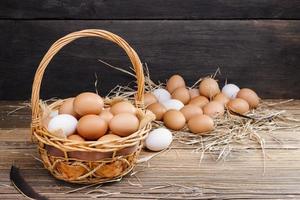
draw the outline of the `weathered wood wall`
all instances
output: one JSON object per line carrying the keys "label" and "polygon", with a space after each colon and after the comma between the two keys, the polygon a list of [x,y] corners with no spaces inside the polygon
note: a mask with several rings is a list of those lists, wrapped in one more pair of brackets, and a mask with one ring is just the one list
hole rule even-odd
{"label": "weathered wood wall", "polygon": [[[220,67],[222,74],[220,81],[223,85],[225,78],[243,87],[252,87],[264,98],[300,98],[300,1],[292,0],[287,1],[271,0],[222,1],[218,0],[204,1],[189,0],[185,1],[173,0],[160,1],[156,0],[111,1],[79,1],[75,0],[53,1],[32,1],[2,0],[0,4],[0,99],[30,99],[31,86],[34,73],[42,57],[53,42],[68,33],[74,31],[89,28],[107,29],[118,34],[128,41],[138,52],[143,62],[147,63],[150,69],[151,76],[155,81],[167,79],[171,74],[181,73],[190,85],[199,77],[210,74]],[[108,68],[96,60],[100,58],[118,67],[129,67],[129,62],[125,55],[117,46],[105,41],[94,39],[81,39],[64,48],[54,59],[50,64],[45,75],[42,90],[42,98],[72,96],[82,91],[94,89],[94,73],[98,74],[100,81],[100,90],[103,95],[118,83],[125,84],[134,79],[121,73]]]}

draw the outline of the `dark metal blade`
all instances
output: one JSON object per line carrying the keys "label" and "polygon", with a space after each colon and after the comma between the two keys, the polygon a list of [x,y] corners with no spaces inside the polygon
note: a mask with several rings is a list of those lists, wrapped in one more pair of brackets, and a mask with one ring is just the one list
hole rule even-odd
{"label": "dark metal blade", "polygon": [[13,185],[21,194],[30,199],[43,200],[47,200],[47,198],[37,193],[25,180],[20,173],[19,169],[16,167],[12,165],[11,167],[10,174],[10,179]]}

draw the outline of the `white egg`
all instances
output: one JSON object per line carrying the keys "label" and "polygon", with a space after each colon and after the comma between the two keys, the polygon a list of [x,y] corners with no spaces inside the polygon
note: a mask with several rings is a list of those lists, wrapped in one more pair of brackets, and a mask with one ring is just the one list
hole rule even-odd
{"label": "white egg", "polygon": [[237,85],[233,84],[226,84],[222,89],[222,93],[223,93],[228,96],[228,97],[232,99],[236,98],[236,96],[240,89]]}
{"label": "white egg", "polygon": [[148,149],[154,151],[160,151],[169,147],[169,146],[172,142],[173,139],[172,134],[168,129],[164,128],[159,128],[150,132],[145,141],[145,144]]}
{"label": "white egg", "polygon": [[171,99],[171,95],[167,90],[160,88],[156,89],[153,91],[153,93],[160,103],[161,103],[170,99]]}
{"label": "white egg", "polygon": [[58,131],[62,131],[62,133],[66,136],[73,134],[76,130],[76,127],[78,122],[76,118],[71,115],[67,114],[61,114],[56,116],[51,119],[48,125],[48,131],[54,133]]}
{"label": "white egg", "polygon": [[179,110],[184,107],[184,104],[180,101],[176,99],[172,99],[165,101],[161,103],[166,109],[167,110],[173,109],[178,110]]}

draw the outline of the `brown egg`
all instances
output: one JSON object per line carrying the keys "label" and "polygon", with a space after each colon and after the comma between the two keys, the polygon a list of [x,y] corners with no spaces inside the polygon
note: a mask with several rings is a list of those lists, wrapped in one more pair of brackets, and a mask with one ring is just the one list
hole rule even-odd
{"label": "brown egg", "polygon": [[130,102],[126,101],[122,101],[120,102],[119,102],[113,105],[112,106],[110,110],[110,112],[114,115],[122,113],[127,113],[136,114],[136,109]]}
{"label": "brown egg", "polygon": [[164,114],[163,119],[164,125],[168,128],[172,129],[173,130],[179,130],[183,128],[186,122],[184,115],[179,111],[177,110],[172,109],[170,110],[169,110]]}
{"label": "brown egg", "polygon": [[103,108],[104,104],[103,99],[98,95],[94,93],[88,92],[84,92],[75,97],[73,104],[74,108],[74,111],[81,116],[89,114],[93,114],[97,115],[100,114]]}
{"label": "brown egg", "polygon": [[120,136],[127,136],[137,131],[139,126],[139,122],[138,118],[134,115],[130,113],[121,113],[116,115],[110,120],[109,127],[112,132]]}
{"label": "brown egg", "polygon": [[[120,139],[121,137],[117,135],[113,134],[107,134],[103,136],[98,139],[98,141],[105,142],[104,147],[106,143],[107,144],[111,141]],[[96,148],[103,148],[103,145],[97,145]]]}
{"label": "brown egg", "polygon": [[209,100],[204,96],[199,96],[197,97],[196,97],[190,100],[189,104],[195,105],[201,108],[207,104],[208,102],[209,104]]}
{"label": "brown egg", "polygon": [[180,101],[184,104],[186,104],[190,101],[190,97],[189,90],[184,87],[180,87],[176,89],[175,89],[172,94],[172,99],[176,99]]}
{"label": "brown egg", "polygon": [[203,112],[204,114],[214,118],[220,116],[222,116],[224,114],[225,108],[224,110],[224,105],[217,101],[212,101],[210,102],[203,107]]}
{"label": "brown egg", "polygon": [[230,100],[227,104],[227,108],[232,111],[240,114],[244,114],[249,111],[249,105],[246,100],[239,98],[234,99]]}
{"label": "brown egg", "polygon": [[196,97],[200,96],[199,89],[193,88],[195,89],[189,89],[190,97],[190,99],[192,99]]}
{"label": "brown egg", "polygon": [[67,139],[77,141],[85,141],[84,138],[83,139],[80,135],[76,134],[71,134],[73,135],[69,135],[67,138]]}
{"label": "brown egg", "polygon": [[195,105],[191,104],[185,106],[179,111],[182,112],[185,117],[186,121],[187,121],[192,117],[199,114],[203,114],[203,112],[201,108]]}
{"label": "brown egg", "polygon": [[167,90],[171,93],[173,93],[174,90],[180,87],[185,87],[185,82],[183,78],[179,75],[174,75],[167,81],[166,86]]}
{"label": "brown egg", "polygon": [[246,100],[251,108],[256,108],[258,106],[260,99],[256,93],[252,90],[247,88],[242,88],[244,89],[240,89],[240,90],[237,94],[237,98],[240,98]]}
{"label": "brown egg", "polygon": [[104,109],[99,115],[99,117],[108,123],[109,123],[109,121],[113,118],[113,114],[107,109]]}
{"label": "brown egg", "polygon": [[166,109],[162,104],[159,103],[155,103],[150,105],[146,108],[149,110],[154,114],[155,114],[156,118],[155,120],[162,120],[163,116],[167,110]]}
{"label": "brown egg", "polygon": [[[116,156],[127,155],[128,155],[136,151],[138,147],[138,145],[135,145],[121,149],[116,152]],[[113,134],[107,134],[98,139],[98,141],[107,142],[111,141],[115,141],[121,138],[120,136]],[[102,145],[98,145],[98,146],[95,147],[97,148],[101,148]],[[105,144],[107,144],[106,142]]]}
{"label": "brown egg", "polygon": [[151,93],[145,93],[144,98],[144,103],[145,107],[146,107],[152,104],[157,102],[158,101],[156,97]]}
{"label": "brown egg", "polygon": [[218,84],[217,81],[212,78],[210,78],[208,77],[201,81],[199,85],[199,91],[200,95],[206,96],[206,97],[210,99],[219,93],[220,93],[220,89]]}
{"label": "brown egg", "polygon": [[188,126],[189,130],[193,133],[201,134],[206,133],[213,130],[214,128],[214,123],[212,118],[206,115],[195,115],[197,116],[193,116],[188,122]]}
{"label": "brown egg", "polygon": [[117,140],[121,138],[120,136],[113,134],[107,134],[103,136],[98,139],[98,141],[103,141],[101,142],[108,141]]}
{"label": "brown egg", "polygon": [[87,140],[96,140],[105,134],[108,128],[107,122],[105,121],[97,115],[85,115],[79,119],[77,126],[77,130],[78,134]]}
{"label": "brown egg", "polygon": [[215,101],[217,101],[224,105],[225,105],[229,102],[230,98],[225,95],[225,94],[221,92],[222,93],[217,94],[213,99]]}
{"label": "brown egg", "polygon": [[68,114],[74,116],[75,118],[79,118],[80,116],[74,111],[73,104],[75,98],[68,98],[70,99],[66,99],[60,107],[58,111],[60,115],[61,114]]}

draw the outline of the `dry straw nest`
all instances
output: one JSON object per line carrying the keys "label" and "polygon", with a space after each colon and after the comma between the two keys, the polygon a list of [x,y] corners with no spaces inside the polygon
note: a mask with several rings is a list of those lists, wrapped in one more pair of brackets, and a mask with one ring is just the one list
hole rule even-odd
{"label": "dry straw nest", "polygon": [[[144,75],[141,62],[136,52],[131,48],[127,42],[120,37],[112,33],[102,30],[90,29],[71,33],[65,36],[55,42],[50,48],[43,58],[35,74],[32,90],[32,122],[31,127],[33,140],[38,143],[38,149],[45,167],[57,178],[68,182],[88,184],[105,182],[120,178],[130,172],[135,165],[143,144],[143,140],[147,135],[151,128],[151,122],[154,116],[146,112],[143,106],[144,84]],[[59,108],[64,100],[58,100],[47,106],[47,102],[40,101],[40,88],[44,72],[49,63],[59,50],[69,43],[81,37],[99,37],[114,42],[124,50],[128,56],[131,62],[136,75],[137,83],[137,90],[135,94],[135,104],[138,111],[138,117],[140,120],[140,125],[138,131],[126,137],[120,139],[109,141],[86,141],[82,142],[69,140],[61,136],[49,133],[43,125],[51,113],[51,111]],[[119,100],[105,98],[105,105],[108,106]],[[80,154],[80,158],[84,157],[84,160],[74,156]]]}

